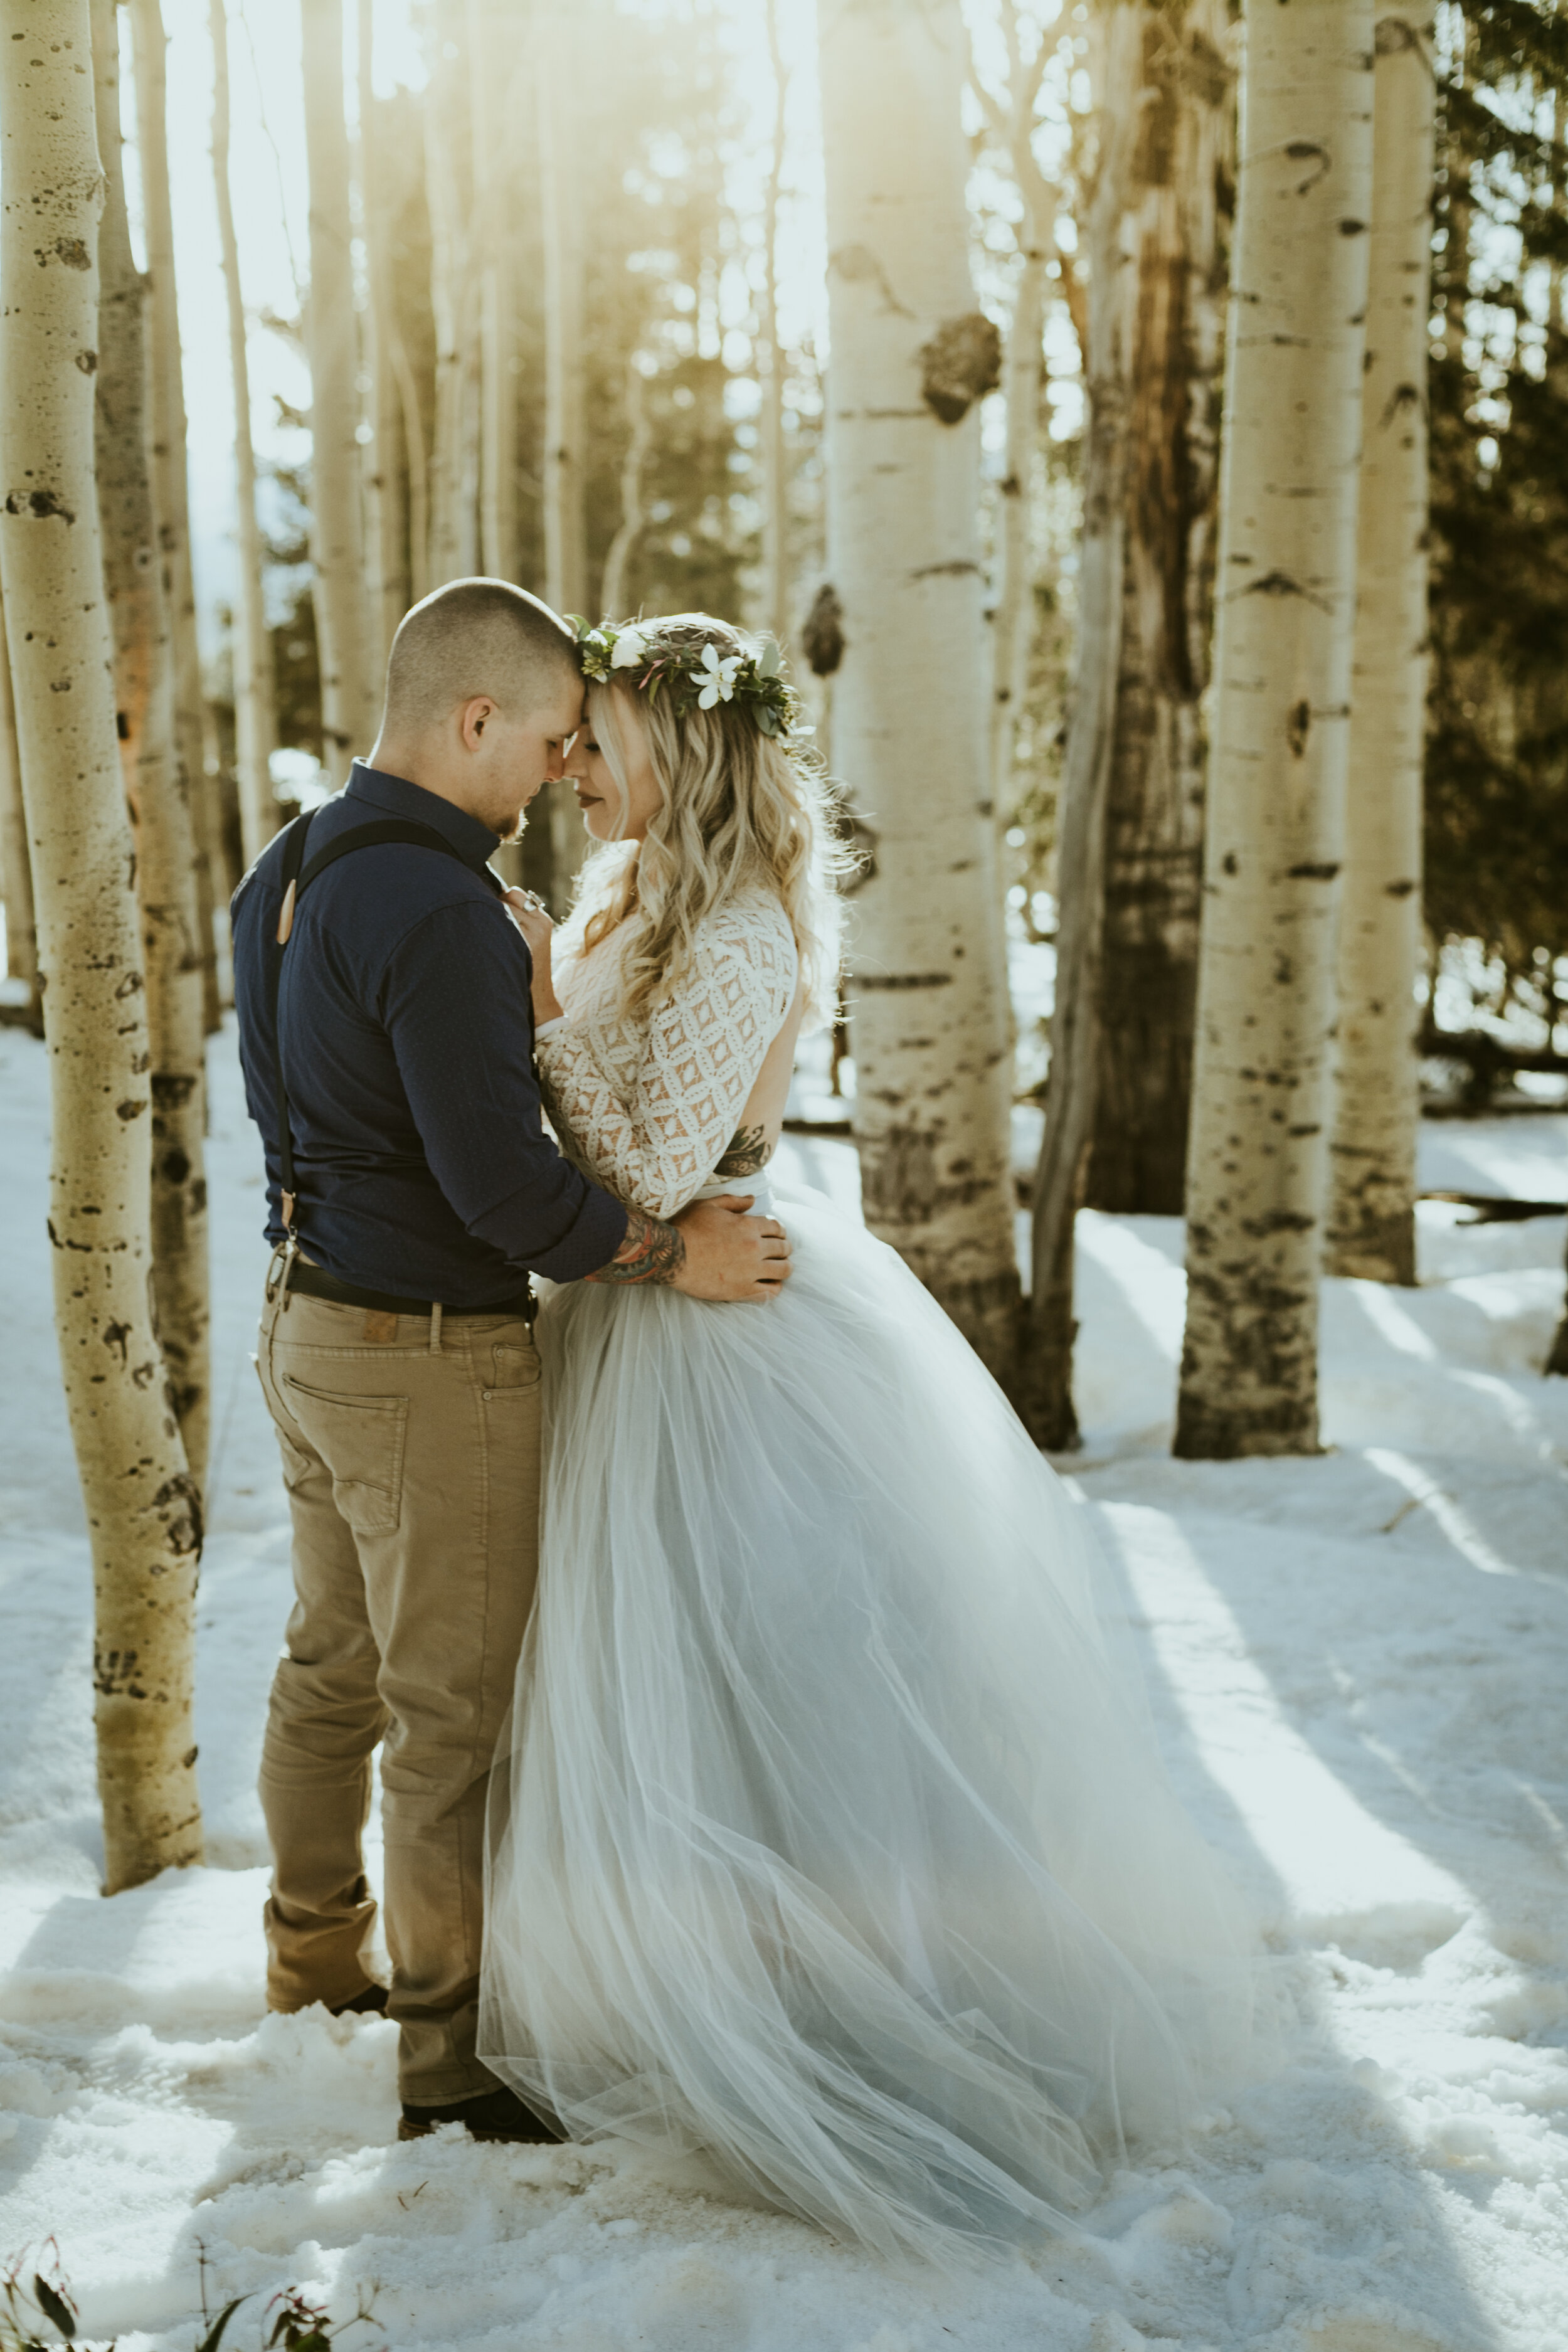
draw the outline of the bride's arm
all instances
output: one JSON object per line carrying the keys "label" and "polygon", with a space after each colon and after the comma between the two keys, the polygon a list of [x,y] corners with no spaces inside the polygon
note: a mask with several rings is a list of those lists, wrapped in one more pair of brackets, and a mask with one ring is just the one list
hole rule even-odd
{"label": "bride's arm", "polygon": [[718,923],[698,941],[693,968],[676,996],[658,1006],[651,1016],[646,1051],[629,1102],[615,1088],[597,1058],[594,1029],[565,1022],[537,1040],[537,1055],[547,1099],[591,1158],[596,1174],[625,1201],[663,1219],[677,1213],[713,1174],[731,1139],[771,1043],[792,1003],[795,976],[794,946],[781,908],[765,919]]}

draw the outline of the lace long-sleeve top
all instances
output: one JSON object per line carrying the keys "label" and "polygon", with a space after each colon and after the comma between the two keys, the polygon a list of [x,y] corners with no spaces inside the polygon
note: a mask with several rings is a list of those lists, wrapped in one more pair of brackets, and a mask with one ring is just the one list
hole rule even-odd
{"label": "lace long-sleeve top", "polygon": [[556,937],[555,983],[564,1017],[541,1033],[536,1048],[543,1094],[563,1150],[580,1167],[629,1205],[665,1219],[687,1204],[710,1178],[735,1132],[770,1045],[788,1014],[796,985],[798,955],[789,918],[775,897],[762,887],[740,895],[705,922],[698,935],[693,966],[674,996],[630,1022],[620,1014],[619,935],[614,931],[591,950],[582,945],[588,910],[580,909]]}

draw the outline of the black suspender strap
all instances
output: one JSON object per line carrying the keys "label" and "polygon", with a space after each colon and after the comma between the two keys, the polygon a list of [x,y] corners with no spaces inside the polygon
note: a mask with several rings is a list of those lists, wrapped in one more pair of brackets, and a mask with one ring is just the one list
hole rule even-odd
{"label": "black suspender strap", "polygon": [[291,933],[298,892],[298,884],[313,813],[306,810],[292,821],[285,833],[282,861],[283,897],[277,933],[277,951],[268,961],[268,995],[274,1054],[275,1101],[279,1132],[282,1221],[290,1244],[294,1243],[296,1190],[288,1097],[282,1061],[279,1021],[279,1002],[283,950]]}
{"label": "black suspender strap", "polygon": [[504,885],[488,866],[475,868],[440,831],[415,821],[393,818],[378,820],[340,834],[306,863],[308,837],[314,812],[305,811],[284,830],[281,872],[283,894],[276,937],[277,953],[269,959],[268,991],[274,1054],[276,1113],[278,1120],[282,1219],[290,1245],[298,1246],[294,1227],[297,1196],[288,1095],[283,1066],[279,1016],[279,1000],[283,955],[292,931],[299,898],[322,872],[346,855],[373,846],[400,843],[432,849],[454,858],[488,882],[498,895],[504,895]]}

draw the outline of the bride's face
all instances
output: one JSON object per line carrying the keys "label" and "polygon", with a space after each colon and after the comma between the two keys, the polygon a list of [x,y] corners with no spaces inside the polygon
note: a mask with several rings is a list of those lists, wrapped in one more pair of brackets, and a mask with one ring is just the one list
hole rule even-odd
{"label": "bride's face", "polygon": [[622,792],[595,735],[591,713],[574,740],[565,761],[565,773],[571,778],[587,833],[599,841],[646,839],[649,824],[662,804],[663,795],[649,758],[646,738],[634,707],[626,708],[620,725],[627,762],[624,815]]}

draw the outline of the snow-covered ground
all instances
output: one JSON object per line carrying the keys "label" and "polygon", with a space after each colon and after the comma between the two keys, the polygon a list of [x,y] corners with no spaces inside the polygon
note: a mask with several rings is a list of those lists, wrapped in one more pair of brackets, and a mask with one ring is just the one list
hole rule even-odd
{"label": "snow-covered ground", "polygon": [[[289,1582],[282,1493],[247,1348],[260,1273],[257,1158],[227,1043],[216,1048],[212,1178],[217,1299],[213,1528],[202,1590],[199,1713],[208,1866],[103,1901],[90,1738],[89,1562],[56,1375],[44,1232],[45,1087],[41,1048],[0,1031],[0,1209],[5,1229],[0,1370],[0,2256],[54,2232],[92,2336],[119,2332],[122,2352],[190,2352],[203,2248],[215,2296],[254,2291],[226,2340],[248,2352],[266,2295],[292,2282],[349,2314],[364,2288],[397,2352],[1563,2352],[1568,2321],[1568,1383],[1537,1376],[1562,1293],[1563,1219],[1475,1227],[1436,1203],[1423,1210],[1421,1289],[1330,1285],[1325,1326],[1326,1430],[1335,1450],[1318,1462],[1186,1465],[1166,1456],[1183,1301],[1179,1230],[1169,1220],[1083,1217],[1079,1399],[1088,1441],[1070,1475],[1099,1526],[1142,1644],[1173,1771],[1262,1907],[1300,2020],[1287,2073],[1210,2118],[1194,2147],[1111,2179],[1083,2235],[970,2286],[898,2278],[728,2194],[697,2169],[661,2169],[614,2147],[577,2152],[395,2144],[394,2031],[383,2022],[263,2016],[259,1921],[265,1847],[251,1781]],[[1555,1198],[1568,1191],[1568,1118],[1436,1127],[1423,1139],[1428,1186]],[[847,1146],[791,1141],[795,1172],[853,1200]]]}

